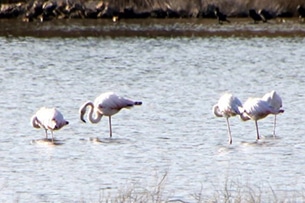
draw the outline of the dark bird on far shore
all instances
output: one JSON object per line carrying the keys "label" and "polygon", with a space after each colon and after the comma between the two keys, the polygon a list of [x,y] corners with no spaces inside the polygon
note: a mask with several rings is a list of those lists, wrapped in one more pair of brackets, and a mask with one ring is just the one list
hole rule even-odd
{"label": "dark bird on far shore", "polygon": [[273,17],[267,10],[263,9],[262,9],[258,11],[258,13],[261,17],[265,19],[265,21],[272,19]]}
{"label": "dark bird on far shore", "polygon": [[252,9],[249,10],[249,15],[254,21],[254,23],[258,23],[260,21],[267,22],[267,21],[263,16],[256,12],[256,10]]}
{"label": "dark bird on far shore", "polygon": [[300,20],[301,18],[302,22],[305,17],[305,8],[303,6],[299,5],[297,6],[297,10]]}
{"label": "dark bird on far shore", "polygon": [[226,22],[225,21],[229,23],[231,22],[228,20],[226,15],[220,12],[218,7],[216,7],[214,11],[214,13],[218,20],[219,24],[222,24],[222,22]]}

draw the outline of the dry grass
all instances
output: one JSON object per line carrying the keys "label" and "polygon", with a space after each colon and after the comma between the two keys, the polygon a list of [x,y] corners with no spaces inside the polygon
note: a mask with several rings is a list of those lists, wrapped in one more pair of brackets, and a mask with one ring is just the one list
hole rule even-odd
{"label": "dry grass", "polygon": [[[223,186],[219,188],[218,186],[211,186],[215,188],[213,194],[208,194],[201,188],[198,193],[191,194],[192,200],[189,202],[198,203],[232,203],[230,202],[239,203],[261,203],[265,202],[274,203],[282,202],[289,203],[305,202],[305,193],[296,190],[290,191],[278,191],[274,190],[270,184],[265,184],[260,186],[254,185],[244,184],[240,182],[231,181],[227,178],[224,182]],[[145,188],[138,187],[134,185],[119,190],[117,195],[113,197],[105,196],[104,194],[100,196],[100,203],[165,203],[163,202],[182,203],[186,201],[179,199],[171,199],[165,191],[166,187],[167,172],[162,177],[158,179],[158,183],[154,186],[149,188]]]}
{"label": "dry grass", "polygon": [[109,196],[111,195],[100,194],[100,203],[149,203],[147,202],[155,203],[168,202],[168,197],[164,194],[167,176],[166,172],[161,178],[157,178],[157,183],[152,186],[148,187],[139,186],[135,185],[123,187],[124,188],[119,189],[118,194],[112,197]]}

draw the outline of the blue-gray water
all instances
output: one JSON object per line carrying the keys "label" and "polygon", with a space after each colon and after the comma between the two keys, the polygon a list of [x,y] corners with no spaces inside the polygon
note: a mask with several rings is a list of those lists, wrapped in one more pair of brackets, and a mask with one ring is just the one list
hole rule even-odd
{"label": "blue-gray water", "polygon": [[[153,190],[165,174],[167,174],[162,189],[162,196],[167,199],[178,199],[196,203],[196,197],[201,191],[206,201],[212,200],[215,196],[224,196],[226,188],[231,189],[230,193],[234,194],[241,190],[251,191],[265,201],[276,201],[276,198],[303,201],[305,184],[304,159],[305,140],[304,133],[304,90],[305,84],[304,61],[305,51],[303,38],[212,38],[77,38],[69,39],[61,38],[41,39],[40,38],[0,38],[0,83],[1,87],[0,102],[1,109],[0,124],[0,202],[73,202],[77,201],[94,202],[117,196],[133,188],[140,191]],[[214,117],[211,109],[223,92],[230,91],[244,101],[249,97],[259,97],[274,89],[281,95],[285,112],[277,117],[277,139],[264,139],[258,144],[252,144],[256,137],[254,121],[242,122],[237,118],[230,119],[233,138],[233,144],[229,147],[225,119]],[[109,139],[108,118],[103,118],[99,124],[83,123],[79,120],[78,109],[85,101],[92,100],[101,93],[111,91],[129,98],[142,101],[144,105],[128,110],[123,110],[113,117],[113,139]],[[71,124],[53,134],[64,144],[59,146],[52,146],[44,144],[32,144],[31,141],[44,138],[44,131],[30,127],[30,117],[42,106],[57,107]],[[260,134],[271,137],[273,124],[273,115],[259,121]],[[98,137],[105,141],[100,144],[88,141],[90,137]]]}

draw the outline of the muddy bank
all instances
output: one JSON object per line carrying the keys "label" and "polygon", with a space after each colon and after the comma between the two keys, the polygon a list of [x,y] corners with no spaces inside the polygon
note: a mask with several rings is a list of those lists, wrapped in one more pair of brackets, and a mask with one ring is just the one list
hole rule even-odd
{"label": "muddy bank", "polygon": [[57,19],[69,19],[73,18],[86,19],[112,18],[114,22],[121,19],[138,18],[187,18],[215,18],[214,9],[218,7],[220,11],[229,17],[249,17],[249,9],[254,9],[257,11],[264,8],[272,18],[279,17],[296,17],[301,14],[296,10],[298,5],[305,7],[305,0],[292,0],[294,1],[280,0],[269,1],[263,0],[187,0],[189,1],[181,0],[115,0],[111,1],[89,0],[7,0],[1,0],[0,18],[16,18],[26,22],[33,21],[45,21]]}
{"label": "muddy bank", "polygon": [[298,18],[287,18],[285,22],[275,20],[271,20],[266,23],[259,23],[255,24],[248,18],[230,18],[231,23],[221,25],[217,23],[216,19],[202,18],[190,18],[175,19],[171,18],[163,19],[150,18],[145,20],[141,19],[123,19],[115,23],[108,19],[67,19],[48,21],[43,23],[39,22],[25,23],[17,19],[0,19],[0,36],[11,37],[33,37],[46,38],[55,37],[66,38],[89,37],[239,37],[243,38],[256,37],[305,37],[305,28],[304,24],[298,22]]}

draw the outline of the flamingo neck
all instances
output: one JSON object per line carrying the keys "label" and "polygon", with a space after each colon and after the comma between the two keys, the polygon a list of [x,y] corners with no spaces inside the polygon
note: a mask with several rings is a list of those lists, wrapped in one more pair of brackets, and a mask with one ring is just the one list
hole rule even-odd
{"label": "flamingo neck", "polygon": [[36,116],[33,116],[31,119],[31,123],[34,128],[40,128],[40,126],[38,120]]}
{"label": "flamingo neck", "polygon": [[240,114],[240,118],[242,121],[246,121],[250,120],[250,116],[246,113],[244,112]]}
{"label": "flamingo neck", "polygon": [[213,112],[215,116],[219,117],[223,117],[223,114],[219,111],[219,107],[217,104],[213,106]]}
{"label": "flamingo neck", "polygon": [[86,112],[86,108],[89,107],[89,111],[88,118],[89,119],[91,123],[98,123],[101,119],[103,115],[101,114],[97,111],[96,111],[92,102],[89,102],[85,103],[81,111],[84,112]]}

